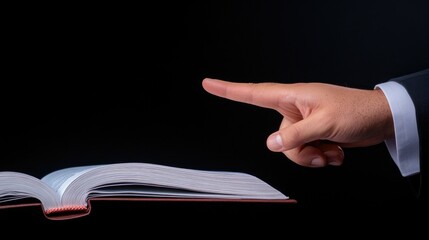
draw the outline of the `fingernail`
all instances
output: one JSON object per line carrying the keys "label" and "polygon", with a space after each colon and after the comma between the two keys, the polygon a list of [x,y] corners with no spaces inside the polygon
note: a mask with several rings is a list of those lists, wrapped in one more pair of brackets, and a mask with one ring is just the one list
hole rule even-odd
{"label": "fingernail", "polygon": [[275,135],[270,137],[267,142],[268,148],[273,151],[281,151],[283,148],[283,142],[281,136],[278,134]]}
{"label": "fingernail", "polygon": [[342,165],[342,162],[338,161],[332,161],[328,162],[328,164],[334,166],[338,166]]}
{"label": "fingernail", "polygon": [[324,153],[327,158],[328,164],[334,166],[338,166],[342,165],[343,152],[333,151],[328,151]]}
{"label": "fingernail", "polygon": [[318,157],[314,159],[311,161],[311,166],[317,167],[321,167],[324,166],[324,161],[320,158]]}

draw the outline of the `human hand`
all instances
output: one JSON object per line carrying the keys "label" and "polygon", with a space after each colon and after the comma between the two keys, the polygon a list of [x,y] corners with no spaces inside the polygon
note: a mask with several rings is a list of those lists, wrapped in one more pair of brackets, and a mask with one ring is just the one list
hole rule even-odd
{"label": "human hand", "polygon": [[363,147],[377,144],[394,135],[393,120],[388,102],[381,90],[366,90],[321,83],[295,83],[291,84],[271,83],[236,83],[222,80],[206,78],[202,82],[203,89],[212,94],[224,98],[261,107],[273,109],[280,113],[283,117],[278,131],[271,134],[267,139],[267,147],[274,152],[282,152],[291,160],[300,165],[310,167],[320,167],[328,165],[338,166],[342,164],[344,159],[344,153],[341,147]]}

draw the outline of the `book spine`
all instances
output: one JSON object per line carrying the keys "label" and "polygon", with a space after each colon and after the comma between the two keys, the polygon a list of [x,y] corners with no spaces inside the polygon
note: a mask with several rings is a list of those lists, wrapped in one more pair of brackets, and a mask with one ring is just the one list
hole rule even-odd
{"label": "book spine", "polygon": [[74,218],[81,217],[90,213],[90,207],[88,206],[74,205],[76,206],[64,206],[55,208],[51,208],[44,210],[44,213],[47,218],[54,220],[61,220]]}

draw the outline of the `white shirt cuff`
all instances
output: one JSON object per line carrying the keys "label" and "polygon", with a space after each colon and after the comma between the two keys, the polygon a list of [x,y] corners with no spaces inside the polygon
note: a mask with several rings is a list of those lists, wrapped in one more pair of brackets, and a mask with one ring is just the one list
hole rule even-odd
{"label": "white shirt cuff", "polygon": [[382,90],[388,101],[393,117],[395,137],[390,139],[384,140],[391,156],[401,172],[402,176],[409,176],[420,172],[419,145],[419,140],[415,108],[412,100],[405,88],[399,83],[393,81],[390,81],[376,85],[375,87]]}

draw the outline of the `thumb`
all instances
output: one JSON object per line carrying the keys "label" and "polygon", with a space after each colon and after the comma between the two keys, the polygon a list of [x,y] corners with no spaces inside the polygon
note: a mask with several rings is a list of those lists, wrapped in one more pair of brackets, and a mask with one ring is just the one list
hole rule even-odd
{"label": "thumb", "polygon": [[270,135],[267,140],[267,146],[271,151],[276,152],[281,152],[289,150],[313,141],[321,139],[323,135],[324,128],[319,126],[320,121],[316,121],[309,117],[305,119],[289,125]]}

